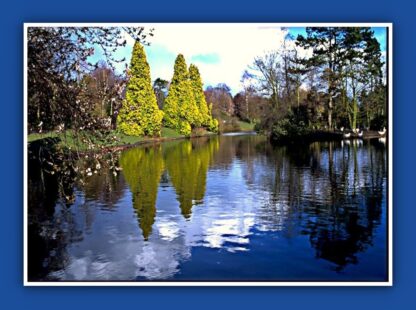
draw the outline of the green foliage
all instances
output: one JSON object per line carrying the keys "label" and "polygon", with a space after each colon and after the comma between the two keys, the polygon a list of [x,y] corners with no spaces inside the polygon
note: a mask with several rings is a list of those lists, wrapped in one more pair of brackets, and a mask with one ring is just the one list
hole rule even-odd
{"label": "green foliage", "polygon": [[209,127],[208,129],[212,132],[215,133],[219,132],[219,121],[212,116],[212,104],[213,103],[209,104],[209,114],[210,118]]}
{"label": "green foliage", "polygon": [[197,126],[203,126],[213,132],[218,132],[218,121],[212,118],[212,105],[208,106],[203,89],[203,85],[201,77],[199,71],[198,67],[193,64],[191,64],[189,68],[189,73],[192,90],[199,113],[197,122],[194,124]]}
{"label": "green foliage", "polygon": [[203,90],[203,85],[199,71],[197,67],[192,63],[189,68],[189,76],[192,90],[199,113],[198,112],[198,117],[197,121],[195,125],[197,126],[201,126],[210,127],[211,117],[210,112],[206,100]]}
{"label": "green foliage", "polygon": [[189,76],[185,60],[182,54],[179,54],[175,61],[174,72],[168,95],[165,101],[164,108],[165,115],[164,120],[166,126],[177,130],[184,135],[189,136],[191,132],[191,125],[194,125],[198,119],[198,111],[192,91],[189,79]]}
{"label": "green foliage", "polygon": [[28,143],[39,140],[49,138],[54,138],[58,136],[59,135],[55,132],[48,132],[43,134],[35,133],[29,134],[27,137],[27,141]]}
{"label": "green foliage", "polygon": [[209,125],[209,130],[212,132],[217,133],[219,130],[219,124],[217,119],[211,118]]}
{"label": "green foliage", "polygon": [[250,123],[242,121],[238,121],[238,124],[242,132],[243,131],[253,131],[254,129],[254,123]]}
{"label": "green foliage", "polygon": [[275,122],[271,130],[271,139],[275,141],[289,141],[301,138],[306,136],[311,133],[310,129],[302,118],[300,113],[289,113],[287,116]]}
{"label": "green foliage", "polygon": [[212,125],[214,133],[216,128],[219,132],[223,133],[230,132],[237,132],[242,131],[239,123],[239,119],[237,117],[228,115],[224,113],[222,113],[218,115],[218,120],[216,119],[212,119]]}
{"label": "green foliage", "polygon": [[190,136],[193,128],[203,126],[211,129],[215,132],[217,127],[212,120],[211,112],[206,102],[203,90],[203,86],[199,71],[195,65],[191,65],[188,72],[184,56],[180,53],[175,60],[174,73],[171,83],[168,95],[164,104],[164,122],[167,127],[178,130],[182,134],[186,136]]}
{"label": "green foliage", "polygon": [[190,135],[192,131],[191,125],[186,121],[182,121],[179,123],[179,127],[178,129],[180,133],[186,136],[190,136]]}
{"label": "green foliage", "polygon": [[150,72],[150,68],[148,64],[143,46],[137,40],[133,49],[133,53],[130,68],[130,78],[127,87],[126,97],[120,110],[117,120],[119,130],[128,135],[132,135],[139,136],[143,135],[152,136],[159,136],[161,128],[163,116],[163,112],[159,110],[154,92],[151,83]]}
{"label": "green foliage", "polygon": [[[367,27],[306,27],[307,37],[299,35],[296,42],[298,46],[313,49],[313,54],[309,58],[302,61],[306,68],[311,72],[317,69],[321,70],[319,77],[326,89],[326,96],[325,113],[327,117],[327,127],[331,129],[335,126],[344,126],[348,124],[351,129],[355,129],[364,125],[368,127],[371,125],[371,120],[379,115],[384,115],[383,107],[386,101],[382,99],[378,100],[373,97],[368,101],[364,101],[359,96],[361,92],[374,94],[379,86],[383,86],[383,64],[380,46],[371,28]],[[360,115],[361,111],[365,114],[365,119]]]}
{"label": "green foliage", "polygon": [[109,134],[106,132],[94,131],[94,132],[87,130],[75,132],[77,131],[70,129],[60,132],[48,132],[40,134],[35,133],[28,135],[28,143],[33,142],[38,140],[42,140],[50,138],[57,138],[57,144],[56,146],[60,149],[65,149],[75,151],[86,151],[97,150],[105,146],[112,146],[116,141],[114,138],[114,134]]}
{"label": "green foliage", "polygon": [[180,134],[175,130],[170,128],[164,127],[162,127],[162,137],[167,138],[180,138],[184,136]]}
{"label": "green foliage", "polygon": [[133,206],[137,213],[139,224],[143,234],[144,239],[147,240],[152,230],[152,226],[154,222],[156,213],[156,200],[158,187],[161,175],[164,169],[164,162],[160,146],[154,147],[141,147],[128,150],[122,153],[120,161],[124,177],[129,186],[133,196]]}

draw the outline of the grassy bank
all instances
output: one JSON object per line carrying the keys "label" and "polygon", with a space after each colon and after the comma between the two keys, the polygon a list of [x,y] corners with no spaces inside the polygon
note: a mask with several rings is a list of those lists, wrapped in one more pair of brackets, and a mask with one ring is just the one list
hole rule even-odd
{"label": "grassy bank", "polygon": [[254,131],[254,125],[255,125],[254,123],[250,123],[242,121],[238,121],[238,125],[240,126],[240,131]]}
{"label": "grassy bank", "polygon": [[[161,137],[155,137],[129,136],[117,131],[112,131],[104,135],[98,136],[87,131],[84,131],[76,133],[72,130],[68,130],[59,133],[57,132],[33,133],[28,135],[27,140],[28,143],[48,138],[57,138],[59,142],[58,146],[67,148],[76,151],[88,151],[121,146],[126,146],[149,142],[184,138],[186,137],[171,128],[163,127],[161,133]],[[254,124],[242,121],[238,121],[234,131],[254,131]],[[214,133],[202,129],[197,129],[190,137],[206,136],[211,135]]]}
{"label": "grassy bank", "polygon": [[[38,133],[29,134],[27,138],[28,143],[49,138],[55,138],[59,141],[57,146],[76,151],[91,151],[115,147],[119,147],[132,145],[149,142],[160,141],[175,139],[186,138],[174,130],[163,126],[160,137],[151,137],[129,136],[113,130],[105,135],[98,136],[87,131],[79,132],[76,135],[71,129],[61,133],[53,132],[49,132],[40,134]],[[213,133],[203,130],[198,130],[190,136],[192,137],[213,135]]]}

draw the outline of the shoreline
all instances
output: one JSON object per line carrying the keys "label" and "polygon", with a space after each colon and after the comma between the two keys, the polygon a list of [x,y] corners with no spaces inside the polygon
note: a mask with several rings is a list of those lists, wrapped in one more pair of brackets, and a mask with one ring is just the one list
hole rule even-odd
{"label": "shoreline", "polygon": [[106,151],[110,151],[115,152],[120,151],[134,147],[135,147],[148,144],[157,144],[170,141],[181,140],[197,138],[205,137],[218,136],[222,134],[209,133],[209,134],[200,135],[196,135],[187,137],[186,136],[176,137],[165,137],[151,138],[136,142],[131,144],[127,144],[112,146],[104,147],[103,149],[99,150],[90,150],[86,152],[84,151],[78,153],[80,154],[86,154],[102,152]]}
{"label": "shoreline", "polygon": [[[79,155],[99,154],[101,153],[122,151],[123,150],[143,145],[163,143],[164,142],[189,139],[206,137],[217,136],[222,134],[211,133],[202,134],[189,136],[166,137],[144,138],[141,140],[132,143],[128,143],[113,145],[104,145],[100,148],[90,149],[75,149],[70,144],[66,143],[61,144],[62,147],[71,153]],[[30,141],[27,142],[27,147],[29,147],[33,144],[41,144],[44,142],[48,143],[51,139],[57,139],[55,143],[58,144],[63,140],[58,136],[50,135],[47,133],[45,137]]]}
{"label": "shoreline", "polygon": [[[265,135],[251,130],[242,130],[237,131],[218,133],[210,133],[188,136],[166,137],[144,138],[142,140],[131,143],[127,143],[116,145],[109,145],[94,149],[86,150],[75,150],[69,145],[64,143],[62,146],[72,153],[75,153],[79,155],[85,155],[99,153],[124,151],[124,150],[135,147],[172,141],[199,138],[217,136],[228,136],[251,135]],[[366,140],[386,137],[386,134],[381,135],[376,131],[368,131],[364,132],[362,138],[352,132],[350,137],[344,137],[344,133],[339,131],[315,131],[306,135],[291,137],[284,137],[279,139],[275,139],[271,136],[267,135],[271,143],[292,143],[303,142],[326,141],[336,141],[356,139]],[[28,147],[33,143],[41,143],[42,140],[51,139],[58,139],[63,140],[58,136],[48,135],[48,132],[44,138],[37,139],[32,141],[28,141]]]}
{"label": "shoreline", "polygon": [[[270,141],[273,143],[299,143],[304,142],[327,141],[332,141],[353,140],[358,139],[362,140],[366,140],[380,138],[385,138],[387,135],[387,133],[381,134],[377,131],[364,131],[361,137],[356,133],[349,131],[344,132],[338,131],[331,131],[315,130],[317,131],[308,132],[307,134],[290,136],[274,137],[273,135],[269,135]],[[347,137],[344,135],[346,134],[350,135]]]}

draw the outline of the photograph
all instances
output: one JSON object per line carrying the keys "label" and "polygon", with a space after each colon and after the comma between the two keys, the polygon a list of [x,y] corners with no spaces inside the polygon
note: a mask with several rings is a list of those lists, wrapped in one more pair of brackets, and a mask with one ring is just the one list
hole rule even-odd
{"label": "photograph", "polygon": [[23,184],[23,281],[26,286],[392,286],[392,258],[392,129],[392,23],[25,23],[23,28],[23,134],[24,167]]}

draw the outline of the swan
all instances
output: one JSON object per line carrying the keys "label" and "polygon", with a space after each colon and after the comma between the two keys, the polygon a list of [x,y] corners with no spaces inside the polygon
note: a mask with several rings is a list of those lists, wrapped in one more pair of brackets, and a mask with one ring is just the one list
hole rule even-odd
{"label": "swan", "polygon": [[383,131],[378,131],[379,135],[383,136],[386,132],[386,128],[384,127],[383,126]]}

